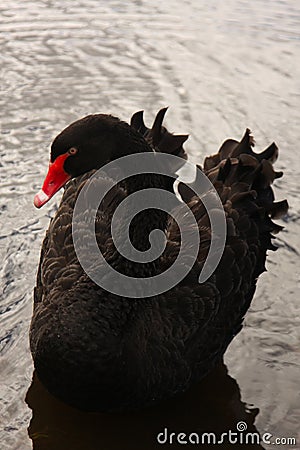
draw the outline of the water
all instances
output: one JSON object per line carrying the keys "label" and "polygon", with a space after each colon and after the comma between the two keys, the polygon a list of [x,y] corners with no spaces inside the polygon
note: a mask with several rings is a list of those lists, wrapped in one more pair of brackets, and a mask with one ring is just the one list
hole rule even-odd
{"label": "water", "polygon": [[[21,2],[9,0],[1,4],[1,148],[0,255],[2,263],[0,279],[3,292],[0,304],[1,325],[0,334],[0,430],[1,449],[114,449],[157,448],[156,435],[166,427],[183,432],[235,429],[237,421],[246,420],[249,429],[272,433],[276,437],[297,437],[299,444],[283,448],[300,448],[299,353],[299,237],[300,233],[299,160],[298,150],[300,109],[299,24],[300,12],[297,0],[244,1],[240,0],[217,1],[173,0],[166,2],[83,0],[79,2],[47,0]],[[166,123],[176,132],[191,133],[186,146],[195,161],[202,161],[204,155],[214,152],[226,137],[240,137],[247,126],[253,130],[258,146],[263,147],[275,139],[281,150],[277,169],[285,172],[284,178],[276,181],[276,193],[279,199],[288,198],[292,209],[284,221],[286,228],[278,240],[279,252],[270,254],[267,272],[260,279],[257,292],[243,330],[230,346],[225,358],[229,375],[222,369],[194,388],[184,397],[141,414],[117,416],[83,414],[64,406],[48,395],[35,380],[31,386],[33,368],[28,345],[28,331],[32,308],[32,295],[41,241],[58,197],[39,211],[32,206],[33,195],[39,188],[48,164],[49,145],[54,136],[71,121],[93,112],[108,112],[128,120],[133,112],[144,108],[148,124],[157,110],[166,105],[170,105]]]}

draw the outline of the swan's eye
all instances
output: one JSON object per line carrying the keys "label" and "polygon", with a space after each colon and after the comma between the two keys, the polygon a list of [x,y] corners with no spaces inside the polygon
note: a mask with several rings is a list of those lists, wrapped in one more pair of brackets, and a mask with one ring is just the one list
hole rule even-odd
{"label": "swan's eye", "polygon": [[69,154],[72,155],[76,154],[78,151],[78,149],[74,147],[71,147],[68,151]]}

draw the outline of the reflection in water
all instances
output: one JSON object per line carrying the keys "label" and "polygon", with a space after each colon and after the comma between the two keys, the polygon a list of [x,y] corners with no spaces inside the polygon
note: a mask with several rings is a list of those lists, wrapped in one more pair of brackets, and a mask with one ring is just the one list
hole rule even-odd
{"label": "reflection in water", "polygon": [[[182,448],[183,444],[159,445],[157,441],[157,435],[167,427],[169,437],[171,432],[195,433],[212,432],[220,434],[229,430],[236,431],[236,426],[239,421],[244,421],[247,425],[247,432],[256,432],[254,421],[258,413],[258,408],[248,409],[245,403],[241,401],[240,391],[237,382],[229,376],[225,365],[221,364],[212,373],[183,395],[172,399],[157,406],[140,412],[121,414],[87,413],[71,408],[53,397],[46,391],[35,375],[28,391],[26,400],[29,406],[33,411],[33,416],[28,431],[29,435],[32,440],[34,450],[88,450],[133,449]],[[237,448],[241,449],[245,448],[262,449],[262,445],[243,445],[239,444]],[[218,448],[233,448],[228,444],[218,445]]]}

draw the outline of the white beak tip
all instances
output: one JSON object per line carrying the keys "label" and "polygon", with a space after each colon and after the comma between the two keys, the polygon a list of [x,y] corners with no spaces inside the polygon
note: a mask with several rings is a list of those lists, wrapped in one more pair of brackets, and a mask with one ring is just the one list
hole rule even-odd
{"label": "white beak tip", "polygon": [[34,205],[36,208],[40,208],[42,206],[49,200],[50,196],[46,194],[43,190],[41,190],[35,195],[34,200]]}

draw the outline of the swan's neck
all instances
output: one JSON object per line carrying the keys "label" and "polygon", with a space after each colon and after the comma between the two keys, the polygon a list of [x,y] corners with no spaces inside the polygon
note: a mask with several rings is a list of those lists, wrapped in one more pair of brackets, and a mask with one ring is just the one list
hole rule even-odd
{"label": "swan's neck", "polygon": [[[143,206],[142,204],[139,212],[132,219],[130,209],[126,212],[131,220],[125,217],[118,227],[118,233],[121,239],[121,249],[128,248],[128,240],[127,223],[130,222],[129,233],[129,237],[132,247],[140,252],[145,252],[150,249],[160,256],[162,245],[162,233],[152,234],[150,244],[149,236],[152,231],[159,230],[164,233],[167,226],[168,214],[162,210],[150,208],[142,210]],[[118,271],[121,267],[121,272],[132,277],[150,277],[159,273],[159,259],[155,257],[153,261],[145,262],[137,262],[133,254],[131,261],[119,255],[111,265],[118,265]],[[150,188],[163,189],[162,180],[160,176],[153,174],[144,174],[129,178],[126,182],[126,190],[128,196],[138,191]]]}
{"label": "swan's neck", "polygon": [[[154,230],[160,230],[165,232],[168,218],[168,214],[161,210],[157,209],[146,209],[139,213],[130,221],[129,233],[130,241],[133,247],[140,252],[144,252],[156,246],[157,236],[161,243],[162,233],[151,235],[151,247],[149,239],[149,234]],[[124,156],[136,153],[153,152],[153,150],[140,134],[126,124],[122,124],[123,130],[119,137],[117,135],[116,156]],[[124,274],[134,277],[147,277],[155,275],[159,269],[159,262],[157,259],[151,262],[135,262],[134,256],[131,261],[120,255],[116,256],[117,252],[116,249],[110,254],[113,254],[111,265],[115,267],[117,271],[121,270]],[[146,190],[150,188],[164,189],[164,180],[162,176],[152,173],[145,173],[127,178],[124,183],[126,192],[128,197],[133,194],[141,190]],[[126,248],[126,240],[128,243],[128,233],[126,227],[126,220],[122,220],[118,225],[118,233],[121,239],[121,247],[123,241]],[[124,214],[130,216],[130,211],[126,210]],[[145,206],[142,203],[139,211]]]}

